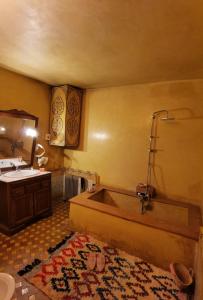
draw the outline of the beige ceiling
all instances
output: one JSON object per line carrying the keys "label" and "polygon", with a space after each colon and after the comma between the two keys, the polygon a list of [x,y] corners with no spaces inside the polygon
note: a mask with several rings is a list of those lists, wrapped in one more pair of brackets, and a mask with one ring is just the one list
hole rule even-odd
{"label": "beige ceiling", "polygon": [[67,83],[83,87],[98,87],[157,81],[196,78],[203,77],[203,0],[192,0],[0,0],[0,65],[4,67],[40,80],[53,85],[58,85]]}

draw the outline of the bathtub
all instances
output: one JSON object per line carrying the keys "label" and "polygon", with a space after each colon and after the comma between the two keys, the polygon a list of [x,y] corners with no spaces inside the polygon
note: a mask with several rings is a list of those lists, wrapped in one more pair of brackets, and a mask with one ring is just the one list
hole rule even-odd
{"label": "bathtub", "polygon": [[169,263],[172,261],[182,262],[189,267],[193,267],[195,255],[201,223],[201,215],[199,207],[186,203],[158,198],[152,200],[152,209],[145,212],[145,214],[141,214],[141,203],[136,197],[134,192],[127,191],[115,188],[104,186],[99,186],[94,194],[86,192],[75,197],[70,200],[70,225],[73,230],[81,231],[91,233],[115,246],[125,250],[130,253],[141,257],[163,268],[168,268]]}

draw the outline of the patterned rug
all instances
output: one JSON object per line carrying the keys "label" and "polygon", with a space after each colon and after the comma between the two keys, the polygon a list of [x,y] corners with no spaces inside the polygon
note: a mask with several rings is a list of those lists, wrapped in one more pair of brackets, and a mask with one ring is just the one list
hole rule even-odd
{"label": "patterned rug", "polygon": [[[31,272],[26,274],[26,279],[44,293],[51,299],[56,300],[75,300],[84,299],[117,300],[121,299],[125,300],[130,299],[139,300],[144,299],[170,300],[174,299],[179,300],[177,295],[178,289],[171,274],[137,257],[132,256],[123,251],[111,247],[107,244],[97,240],[89,235],[76,233],[65,242],[63,246],[50,256],[48,260],[36,265]],[[106,262],[105,269],[101,272],[88,270],[87,263],[87,257],[89,253],[98,253],[101,252],[105,255]]]}

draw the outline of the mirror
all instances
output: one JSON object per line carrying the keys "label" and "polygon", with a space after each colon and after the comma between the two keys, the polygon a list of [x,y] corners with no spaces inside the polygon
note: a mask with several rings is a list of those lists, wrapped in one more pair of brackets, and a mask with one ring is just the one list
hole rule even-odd
{"label": "mirror", "polygon": [[22,166],[23,167],[28,167],[33,164],[34,154],[36,142],[38,118],[23,111],[14,110],[4,111],[0,110],[0,169],[5,169]]}

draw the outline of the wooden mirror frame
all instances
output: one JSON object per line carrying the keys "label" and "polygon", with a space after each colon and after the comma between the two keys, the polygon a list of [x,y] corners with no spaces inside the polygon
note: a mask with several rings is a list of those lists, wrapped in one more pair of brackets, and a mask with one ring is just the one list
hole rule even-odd
{"label": "wooden mirror frame", "polygon": [[[11,110],[0,110],[0,116],[5,116],[19,118],[26,119],[30,119],[35,121],[35,128],[37,131],[38,125],[38,117],[37,117],[26,112],[22,110],[13,109]],[[22,165],[21,168],[25,168],[30,167],[33,165],[34,160],[34,156],[36,144],[37,137],[33,137],[33,142],[31,156],[31,160],[30,164],[26,165]],[[11,168],[4,168],[1,170],[6,171],[11,169],[14,167],[9,167]]]}

